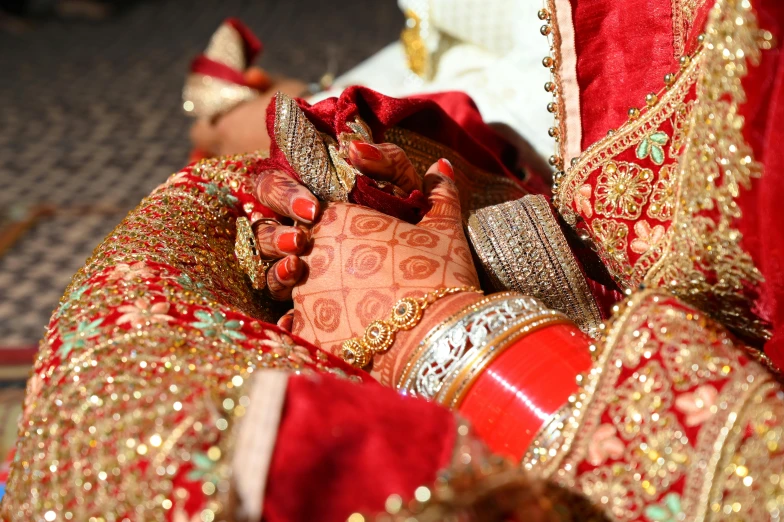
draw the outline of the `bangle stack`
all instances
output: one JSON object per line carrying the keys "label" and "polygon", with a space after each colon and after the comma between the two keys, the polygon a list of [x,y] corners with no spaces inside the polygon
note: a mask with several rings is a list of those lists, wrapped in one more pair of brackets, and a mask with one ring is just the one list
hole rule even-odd
{"label": "bangle stack", "polygon": [[422,318],[425,309],[438,300],[446,296],[463,292],[476,292],[481,293],[481,289],[471,286],[443,288],[426,294],[420,298],[407,297],[400,300],[395,304],[389,318],[385,320],[376,320],[368,325],[362,338],[353,338],[346,341],[342,344],[341,357],[348,363],[357,368],[363,368],[369,364],[374,355],[386,352],[393,345],[397,331],[410,330],[416,326]]}
{"label": "bangle stack", "polygon": [[601,313],[577,261],[566,240],[549,202],[542,196],[529,195],[518,200],[484,208],[473,213],[468,221],[468,234],[482,264],[497,290],[512,290],[538,298],[549,307],[565,313],[586,333],[595,336],[602,321]]}
{"label": "bangle stack", "polygon": [[493,360],[524,335],[548,326],[572,322],[563,313],[549,309],[540,300],[511,292],[504,292],[487,297],[457,313],[432,329],[411,355],[397,382],[397,388],[400,392],[433,400],[451,409],[457,408],[476,379]]}

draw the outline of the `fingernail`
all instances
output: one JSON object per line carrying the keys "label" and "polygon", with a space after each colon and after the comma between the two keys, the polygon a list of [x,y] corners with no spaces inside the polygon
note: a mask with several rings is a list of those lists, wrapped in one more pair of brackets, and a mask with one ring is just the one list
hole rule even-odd
{"label": "fingernail", "polygon": [[280,235],[277,240],[277,245],[280,250],[286,252],[290,253],[294,253],[298,252],[299,236],[298,232],[288,232]]}
{"label": "fingernail", "polygon": [[299,198],[294,200],[292,204],[292,208],[295,214],[299,217],[303,219],[311,222],[315,219],[316,213],[316,205],[312,201],[303,198]]}
{"label": "fingernail", "polygon": [[363,160],[377,161],[383,159],[383,153],[374,145],[364,142],[354,141],[352,143]]}
{"label": "fingernail", "polygon": [[278,326],[285,330],[291,332],[293,325],[293,315],[289,314],[282,316],[278,323]]}
{"label": "fingernail", "polygon": [[290,279],[296,270],[296,258],[290,257],[281,262],[276,265],[277,274],[279,281],[285,281]]}
{"label": "fingernail", "polygon": [[447,177],[453,181],[455,180],[454,171],[452,166],[450,162],[444,158],[438,159],[438,166],[437,168],[439,172]]}

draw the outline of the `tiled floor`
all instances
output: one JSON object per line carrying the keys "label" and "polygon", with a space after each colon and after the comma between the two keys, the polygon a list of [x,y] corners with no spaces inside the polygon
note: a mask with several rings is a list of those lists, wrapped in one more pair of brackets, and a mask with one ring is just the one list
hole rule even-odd
{"label": "tiled floor", "polygon": [[225,16],[238,16],[247,22],[264,42],[266,50],[260,64],[270,70],[314,81],[325,72],[329,60],[337,61],[338,72],[346,70],[396,38],[404,21],[394,0],[347,0],[329,3],[316,0],[229,0],[196,2],[192,0],[151,0],[139,3],[115,19],[99,24],[42,22],[21,35],[0,34],[0,212],[22,214],[33,205],[45,203],[60,206],[64,211],[40,222],[0,259],[0,347],[35,344],[70,278],[102,238],[145,194],[183,164],[188,154],[187,130],[190,122],[180,113],[180,91],[189,60],[202,50],[212,32]]}

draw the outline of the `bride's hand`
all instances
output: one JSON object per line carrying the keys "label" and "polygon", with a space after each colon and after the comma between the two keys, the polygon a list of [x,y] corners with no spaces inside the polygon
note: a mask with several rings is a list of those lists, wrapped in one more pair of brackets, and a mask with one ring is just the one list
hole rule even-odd
{"label": "bride's hand", "polygon": [[[308,247],[308,236],[302,228],[276,224],[269,220],[256,227],[257,241],[263,257],[267,259],[281,259],[268,273],[267,281],[270,295],[276,299],[285,300],[290,298],[292,289],[304,272],[302,263],[298,256]],[[321,210],[318,199],[304,186],[283,172],[271,170],[260,174],[256,181],[256,195],[260,202],[282,216],[291,219],[298,225],[309,226],[317,220]],[[391,182],[406,190],[422,189],[422,181],[403,150],[392,144],[385,143],[377,145],[352,142],[349,151],[352,164],[364,174],[378,180]],[[279,324],[285,328],[291,328],[292,316],[287,314]],[[445,163],[443,169],[451,171],[451,166]],[[234,110],[247,110],[240,107]]]}
{"label": "bride's hand", "polygon": [[[417,296],[445,287],[478,286],[478,278],[463,229],[459,200],[452,167],[446,160],[441,160],[429,169],[424,179],[424,190],[432,208],[416,226],[368,208],[346,203],[329,203],[312,232],[313,247],[302,259],[307,264],[307,273],[293,291],[294,306],[293,333],[337,355],[341,353],[341,343],[352,337],[361,336],[369,323],[388,316],[395,301],[404,297]],[[443,305],[452,309],[462,303],[478,299],[478,294],[458,295],[438,300],[426,313],[423,324],[440,315],[429,311]],[[410,342],[410,336],[400,333],[391,354],[383,356],[393,362]]]}

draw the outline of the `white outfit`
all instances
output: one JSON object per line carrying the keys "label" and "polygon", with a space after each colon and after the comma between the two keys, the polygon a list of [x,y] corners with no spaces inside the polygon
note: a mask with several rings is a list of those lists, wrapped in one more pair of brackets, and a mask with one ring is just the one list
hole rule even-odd
{"label": "white outfit", "polygon": [[548,128],[553,126],[553,117],[545,107],[554,99],[542,86],[551,79],[549,70],[542,66],[542,58],[549,55],[549,42],[538,30],[543,23],[536,14],[542,7],[542,0],[398,0],[402,10],[413,10],[422,22],[422,37],[433,54],[433,74],[431,80],[423,80],[408,69],[404,49],[400,42],[391,44],[337,79],[331,89],[315,96],[313,102],[336,94],[349,85],[363,85],[390,96],[399,97],[421,93],[455,90],[465,92],[473,98],[487,123],[505,123],[530,143],[539,154],[548,158],[555,149],[555,142],[547,135]]}

